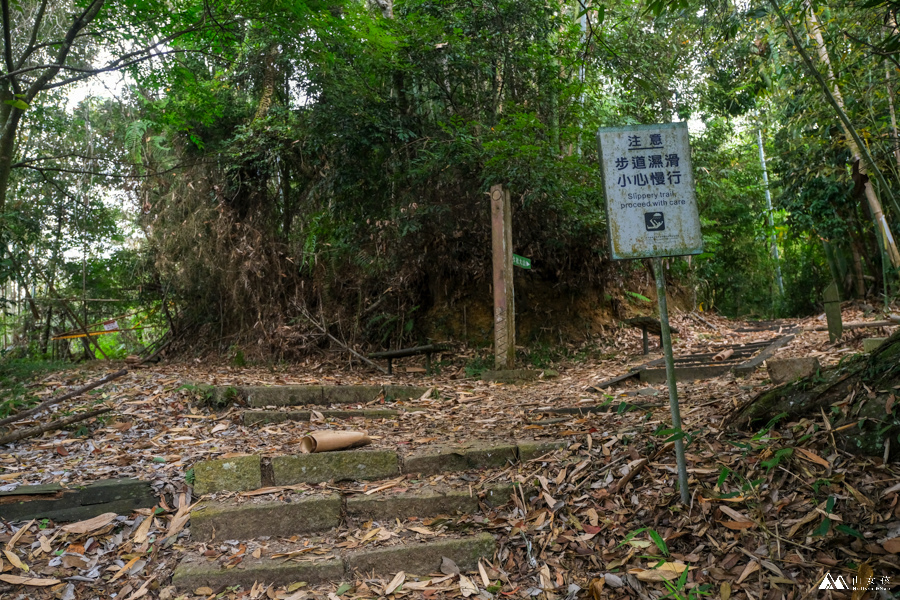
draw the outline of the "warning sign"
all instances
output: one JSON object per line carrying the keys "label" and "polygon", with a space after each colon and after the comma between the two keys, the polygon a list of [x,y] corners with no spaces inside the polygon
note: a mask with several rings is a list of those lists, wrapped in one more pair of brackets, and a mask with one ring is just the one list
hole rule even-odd
{"label": "warning sign", "polygon": [[692,172],[688,131],[686,122],[598,129],[597,136],[605,198],[611,255],[613,259],[629,259],[702,253],[702,238]]}

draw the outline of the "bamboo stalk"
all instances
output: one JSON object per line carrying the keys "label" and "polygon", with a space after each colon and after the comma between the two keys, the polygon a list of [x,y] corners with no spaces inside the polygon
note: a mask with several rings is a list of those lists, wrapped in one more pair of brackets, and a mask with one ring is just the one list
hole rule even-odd
{"label": "bamboo stalk", "polygon": [[[861,173],[865,173],[867,169],[871,169],[884,193],[888,194],[896,210],[900,214],[900,206],[893,196],[887,183],[849,119],[843,107],[843,99],[838,88],[815,16],[811,9],[806,13],[811,16],[809,20],[812,35],[821,59],[827,64],[829,78],[834,86],[835,93],[815,66],[800,42],[793,27],[776,0],[769,0],[776,14],[782,22],[788,34],[812,77],[819,83],[827,99],[839,117],[852,153],[859,162]],[[871,182],[867,182],[866,189],[867,198],[874,213],[876,208],[878,215],[872,215],[876,227],[882,232],[882,236],[890,247],[889,254],[892,263],[896,266],[900,266],[900,257],[877,197],[871,187]]]}

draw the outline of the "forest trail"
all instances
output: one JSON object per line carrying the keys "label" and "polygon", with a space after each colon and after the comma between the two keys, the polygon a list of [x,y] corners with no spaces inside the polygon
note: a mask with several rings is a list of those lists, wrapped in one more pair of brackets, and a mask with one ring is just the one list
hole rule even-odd
{"label": "forest trail", "polygon": [[[771,385],[763,367],[740,379],[731,374],[679,384],[690,479],[691,505],[679,506],[673,453],[664,430],[669,419],[665,386],[630,379],[597,393],[595,385],[659,357],[656,343],[642,356],[640,331],[617,329],[587,359],[565,361],[528,384],[500,384],[466,377],[466,354],[444,362],[439,375],[427,376],[408,358],[388,378],[330,356],[295,365],[238,368],[199,360],[137,370],[101,389],[97,397],[115,404],[114,417],[79,431],[50,433],[7,446],[0,456],[2,492],[23,485],[63,483],[70,488],[102,479],[129,477],[149,481],[162,502],[152,519],[149,508],[72,528],[45,521],[7,525],[0,537],[6,548],[0,583],[2,596],[83,598],[112,594],[133,600],[143,597],[301,598],[438,597],[654,598],[667,591],[665,578],[685,597],[702,589],[722,598],[814,598],[824,576],[889,578],[900,585],[900,472],[896,465],[837,451],[826,415],[759,431],[730,432],[722,425],[728,413]],[[312,430],[366,430],[373,444],[347,453],[382,457],[368,477],[335,476],[278,479],[276,461],[299,454],[300,440]],[[675,355],[718,352],[720,348],[774,339],[781,332],[703,315],[706,322],[679,315]],[[816,319],[786,322],[797,336],[774,353],[778,357],[816,356],[823,366],[836,363],[878,330],[855,330],[833,346]],[[296,407],[239,393],[243,387],[291,385],[318,390],[359,390],[348,402],[300,399]],[[259,484],[221,490],[196,465],[225,463],[255,456]],[[110,371],[110,365],[92,365],[90,369],[53,374],[42,382],[47,396]],[[202,403],[199,384],[212,385],[238,401],[217,411]],[[863,321],[863,315],[848,305],[844,321]]]}

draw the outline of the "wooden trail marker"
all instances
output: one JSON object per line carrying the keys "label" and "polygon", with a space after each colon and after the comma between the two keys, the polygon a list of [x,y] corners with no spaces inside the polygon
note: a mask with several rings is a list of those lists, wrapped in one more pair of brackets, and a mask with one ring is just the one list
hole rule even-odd
{"label": "wooden trail marker", "polygon": [[494,334],[495,368],[499,370],[513,368],[515,360],[515,304],[514,299],[511,206],[510,193],[500,185],[495,185],[490,188],[492,228],[493,283],[494,303]]}

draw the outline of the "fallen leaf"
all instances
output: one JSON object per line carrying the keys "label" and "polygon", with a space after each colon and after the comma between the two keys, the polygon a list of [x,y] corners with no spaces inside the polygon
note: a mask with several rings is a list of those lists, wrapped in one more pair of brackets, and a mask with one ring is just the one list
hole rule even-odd
{"label": "fallen leaf", "polygon": [[405,579],[405,572],[400,570],[395,576],[389,584],[385,588],[383,592],[383,596],[387,596],[391,594],[396,590],[404,583]]}
{"label": "fallen leaf", "polygon": [[490,587],[490,580],[484,567],[480,559],[478,565],[479,573],[483,584],[485,588]]}
{"label": "fallen leaf", "polygon": [[882,545],[882,546],[887,553],[896,554],[900,553],[900,537],[897,537],[886,540]]}
{"label": "fallen leaf", "polygon": [[29,586],[44,587],[56,585],[62,583],[60,579],[45,578],[25,577],[13,575],[0,575],[0,580],[14,585],[24,585]]}
{"label": "fallen leaf", "polygon": [[13,551],[7,550],[3,550],[6,557],[12,565],[21,570],[25,572],[29,572],[29,567],[19,559],[19,558]]}
{"label": "fallen leaf", "polygon": [[679,578],[682,572],[690,568],[686,565],[681,563],[665,562],[658,567],[651,569],[632,569],[627,572],[636,576],[638,580],[646,582],[652,582],[671,581]]}
{"label": "fallen leaf", "polygon": [[18,541],[30,528],[36,521],[32,519],[18,530],[11,538],[8,542],[6,547],[8,550],[12,550]]}
{"label": "fallen leaf", "polygon": [[740,522],[746,522],[753,523],[752,519],[743,514],[736,510],[724,505],[718,507],[721,511],[729,516],[734,520]]}
{"label": "fallen leaf", "polygon": [[479,591],[477,587],[469,578],[464,575],[460,574],[459,579],[459,585],[460,591],[464,597],[468,597],[473,595],[477,595]]}
{"label": "fallen leaf", "polygon": [[760,569],[760,563],[754,560],[748,563],[737,580],[736,579],[736,583],[740,584],[748,577],[752,574]]}
{"label": "fallen leaf", "polygon": [[802,456],[804,458],[811,462],[815,463],[827,468],[832,466],[829,462],[814,452],[803,448],[795,448]]}
{"label": "fallen leaf", "polygon": [[727,528],[738,531],[755,527],[756,523],[745,521],[720,521],[718,522]]}
{"label": "fallen leaf", "polygon": [[95,531],[104,527],[116,519],[118,514],[109,512],[111,513],[105,513],[91,519],[63,526],[61,529],[64,533],[83,534]]}
{"label": "fallen leaf", "polygon": [[215,593],[211,588],[207,587],[201,587],[194,590],[194,595],[199,596],[209,596]]}
{"label": "fallen leaf", "polygon": [[446,575],[456,575],[460,573],[460,569],[453,560],[447,557],[442,557],[442,563],[440,569],[441,572]]}
{"label": "fallen leaf", "polygon": [[731,584],[727,581],[723,581],[720,586],[720,600],[729,600],[731,593]]}
{"label": "fallen leaf", "polygon": [[[132,567],[136,564],[140,557],[136,556],[123,566],[110,580],[110,582],[113,582],[125,575]],[[202,595],[201,593],[196,595]]]}
{"label": "fallen leaf", "polygon": [[135,532],[133,539],[134,543],[139,544],[143,544],[147,539],[154,520],[154,516],[149,516],[144,519]]}
{"label": "fallen leaf", "polygon": [[851,598],[851,600],[861,600],[864,595],[869,591],[868,588],[874,575],[874,572],[871,566],[867,563],[861,563],[858,567],[856,578],[856,582],[859,582],[854,586]]}

